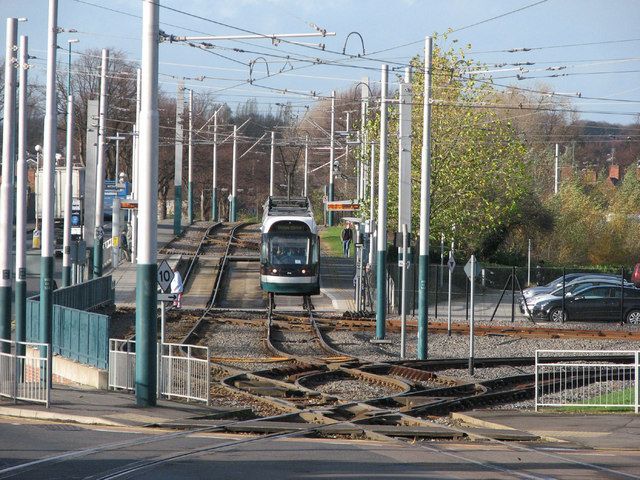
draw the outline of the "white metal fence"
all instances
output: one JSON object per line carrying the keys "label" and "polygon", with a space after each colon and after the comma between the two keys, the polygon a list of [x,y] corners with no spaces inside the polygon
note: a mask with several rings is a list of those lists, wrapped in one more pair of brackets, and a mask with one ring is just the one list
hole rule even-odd
{"label": "white metal fence", "polygon": [[160,392],[170,399],[174,397],[205,402],[209,405],[210,377],[209,349],[207,347],[166,343],[162,347],[160,375]]}
{"label": "white metal fence", "polygon": [[135,387],[135,365],[136,361],[135,352],[135,341],[129,340],[109,339],[109,374],[108,387],[112,389],[120,389],[130,391],[134,391]]}
{"label": "white metal fence", "polygon": [[15,401],[20,400],[37,403],[44,403],[48,409],[50,402],[50,385],[49,380],[51,376],[50,367],[51,363],[50,348],[48,344],[28,342],[18,342],[4,339],[0,339],[0,396],[11,398]]}
{"label": "white metal fence", "polygon": [[[636,414],[640,408],[640,351],[555,350],[537,350],[535,354],[535,409],[542,407],[560,407],[633,408]],[[584,360],[592,355],[595,360]]]}
{"label": "white metal fence", "polygon": [[[158,377],[158,389],[160,394],[169,398],[180,398],[188,400],[202,401],[209,404],[210,378],[209,348],[200,346],[165,343],[162,348],[158,345],[159,362]],[[109,356],[109,388],[130,391],[135,391],[135,366],[136,362],[135,341],[131,340],[110,339]]]}

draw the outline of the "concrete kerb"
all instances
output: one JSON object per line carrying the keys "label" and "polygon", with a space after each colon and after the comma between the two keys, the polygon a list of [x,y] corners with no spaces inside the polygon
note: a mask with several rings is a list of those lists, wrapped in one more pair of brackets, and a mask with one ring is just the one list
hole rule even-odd
{"label": "concrete kerb", "polygon": [[93,417],[78,415],[74,415],[49,411],[50,410],[39,410],[17,407],[6,407],[0,406],[0,416],[34,419],[39,420],[49,420],[59,422],[69,422],[90,425],[97,425],[123,427],[128,425],[124,423],[116,422],[99,417]]}

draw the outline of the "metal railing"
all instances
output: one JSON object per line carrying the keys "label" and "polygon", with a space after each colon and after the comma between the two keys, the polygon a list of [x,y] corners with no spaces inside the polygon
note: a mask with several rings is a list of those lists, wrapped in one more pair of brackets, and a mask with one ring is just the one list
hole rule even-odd
{"label": "metal railing", "polygon": [[[159,393],[168,398],[178,398],[206,402],[209,406],[210,378],[210,370],[209,349],[205,347],[179,344],[165,343],[162,347],[158,344],[159,363],[158,380]],[[119,389],[133,392],[135,388],[135,367],[136,363],[135,340],[109,339],[109,380],[108,385],[110,389]]]}
{"label": "metal railing", "polygon": [[[20,400],[37,403],[44,403],[48,409],[50,402],[50,385],[49,380],[51,376],[50,367],[51,358],[49,345],[44,343],[24,342],[18,342],[4,339],[0,339],[0,396],[11,398],[16,402]],[[10,350],[5,352],[2,350]]]}
{"label": "metal railing", "polygon": [[[640,407],[640,351],[559,350],[536,350],[535,355],[535,409],[546,407],[615,408],[633,409],[635,413],[639,413]],[[585,361],[585,355],[597,355],[597,360]],[[611,361],[603,360],[603,356],[612,356]],[[581,357],[573,360],[572,356]],[[620,361],[624,357],[628,361]]]}
{"label": "metal railing", "polygon": [[111,389],[119,389],[133,392],[135,389],[135,367],[136,363],[135,350],[135,341],[131,340],[109,339],[109,372],[108,387]]}
{"label": "metal railing", "polygon": [[208,347],[166,343],[162,345],[161,356],[160,381],[159,382],[161,394],[166,396],[170,399],[174,397],[205,402],[209,405],[210,391],[210,359]]}

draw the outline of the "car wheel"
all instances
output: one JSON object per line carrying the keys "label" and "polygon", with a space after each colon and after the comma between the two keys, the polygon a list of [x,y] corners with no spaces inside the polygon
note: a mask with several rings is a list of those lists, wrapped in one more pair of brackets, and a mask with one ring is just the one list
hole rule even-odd
{"label": "car wheel", "polygon": [[627,323],[631,324],[632,325],[640,325],[640,310],[632,310],[627,313],[626,319]]}
{"label": "car wheel", "polygon": [[551,322],[560,323],[564,321],[566,321],[567,318],[566,311],[563,316],[563,313],[562,308],[558,307],[554,307],[549,313],[549,319]]}

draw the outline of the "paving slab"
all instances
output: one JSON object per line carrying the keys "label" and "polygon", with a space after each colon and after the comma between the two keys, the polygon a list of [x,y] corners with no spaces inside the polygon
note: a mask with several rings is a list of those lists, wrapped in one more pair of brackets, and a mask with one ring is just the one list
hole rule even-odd
{"label": "paving slab", "polygon": [[476,410],[468,412],[452,414],[452,418],[460,420],[469,425],[485,428],[502,429],[512,429],[538,436],[543,440],[569,443],[588,448],[599,449],[626,449],[637,450],[640,445],[640,415],[630,413],[594,414],[573,414],[537,412],[513,410]]}
{"label": "paving slab", "polygon": [[89,424],[119,426],[144,426],[197,418],[226,415],[235,411],[236,409],[224,407],[208,407],[202,404],[182,403],[164,400],[159,400],[156,407],[137,407],[134,394],[121,392],[78,388],[63,386],[56,386],[51,392],[51,406],[47,409],[44,405],[23,403],[14,404],[11,400],[0,400],[0,415]]}

